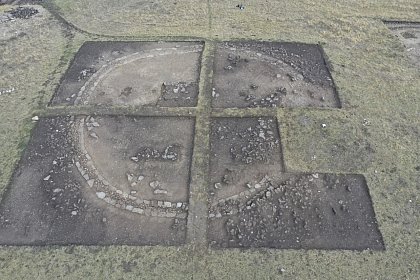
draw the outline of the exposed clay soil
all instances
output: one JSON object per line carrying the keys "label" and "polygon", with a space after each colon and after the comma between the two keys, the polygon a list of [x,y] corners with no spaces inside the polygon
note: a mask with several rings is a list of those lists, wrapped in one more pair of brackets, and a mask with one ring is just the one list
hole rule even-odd
{"label": "exposed clay soil", "polygon": [[289,249],[341,249],[362,250],[366,249],[385,250],[381,235],[378,229],[368,190],[362,175],[308,174],[298,174],[267,172],[267,174],[242,186],[243,191],[236,195],[212,200],[210,211],[209,236],[211,247],[237,247],[246,248],[263,247]]}
{"label": "exposed clay soil", "polygon": [[[187,197],[192,139],[193,119],[165,119],[118,117],[103,117],[96,120],[91,117],[55,117],[40,120],[33,134],[0,207],[0,244],[11,245],[78,244],[93,245],[120,244],[132,244],[145,245],[152,244],[175,245],[185,242],[186,222],[188,206]],[[162,153],[160,159],[140,160],[136,162],[129,158],[140,154],[145,145]],[[169,173],[178,175],[176,180],[170,180]],[[133,171],[144,171],[142,177]],[[177,149],[166,148],[171,145]]]}
{"label": "exposed clay soil", "polygon": [[240,108],[253,107],[340,107],[340,103],[322,53],[320,46],[292,43],[246,42],[227,42],[218,44],[214,66],[213,97],[213,107],[220,108],[236,107]]}
{"label": "exposed clay soil", "polygon": [[293,174],[284,172],[278,125],[276,119],[270,118],[214,118],[211,123],[211,147],[209,199],[209,219],[208,236],[211,247],[257,247],[305,249],[347,249],[362,250],[368,248],[382,250],[384,246],[376,221],[367,187],[363,175],[307,174]]}
{"label": "exposed clay soil", "polygon": [[[12,245],[75,244],[96,245],[119,244],[147,245],[151,244],[178,245],[185,242],[189,201],[190,167],[192,159],[195,119],[184,117],[77,116],[73,117],[50,117],[39,121],[0,207],[0,244]],[[362,175],[285,173],[279,126],[275,117],[225,117],[210,119],[210,168],[208,239],[211,247],[226,248],[236,247],[247,248],[256,247],[304,249],[319,249],[384,250],[384,245],[376,221],[367,185]],[[120,105],[176,107],[197,106],[202,42],[87,42],[80,48],[49,105]],[[290,43],[249,42],[237,43],[218,43],[215,58],[212,103],[214,108],[297,107],[341,107],[320,46]]]}
{"label": "exposed clay soil", "polygon": [[220,194],[227,195],[233,195],[239,192],[247,182],[252,180],[269,170],[276,172],[282,172],[283,166],[280,139],[276,120],[272,118],[213,118],[211,125],[211,134],[210,143],[211,147],[210,170],[211,185],[209,189],[211,195],[214,199],[218,198]]}
{"label": "exposed clay soil", "polygon": [[89,104],[102,105],[131,105],[173,107],[188,107],[195,106],[197,101],[201,52],[204,44],[198,42],[87,42],[79,50],[52,100],[50,105],[85,105]]}

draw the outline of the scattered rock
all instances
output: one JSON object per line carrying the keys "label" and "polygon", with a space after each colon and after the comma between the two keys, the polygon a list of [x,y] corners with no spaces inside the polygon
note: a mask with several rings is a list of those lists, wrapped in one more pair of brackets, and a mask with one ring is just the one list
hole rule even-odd
{"label": "scattered rock", "polygon": [[158,160],[163,160],[176,161],[178,158],[179,151],[179,147],[176,145],[168,145],[162,152],[158,150],[151,147],[145,147],[141,148],[137,155],[130,158],[134,161],[137,162],[141,161]]}
{"label": "scattered rock", "polygon": [[133,88],[131,87],[125,87],[121,93],[121,95],[125,96],[126,97],[127,97],[132,94],[133,90]]}
{"label": "scattered rock", "polygon": [[243,5],[242,3],[235,6],[241,10],[245,9],[245,5]]}
{"label": "scattered rock", "polygon": [[88,180],[87,182],[89,186],[89,187],[93,187],[95,180],[93,179]]}
{"label": "scattered rock", "polygon": [[212,90],[212,97],[215,98],[219,97],[219,93],[216,93],[216,91],[214,87]]}
{"label": "scattered rock", "polygon": [[14,18],[24,19],[28,19],[30,18],[39,12],[37,9],[30,7],[17,7],[9,12],[12,16]]}
{"label": "scattered rock", "polygon": [[279,271],[281,274],[285,272],[286,270],[284,268],[280,268]]}
{"label": "scattered rock", "polygon": [[97,139],[99,138],[96,133],[93,132],[89,134],[92,138]]}
{"label": "scattered rock", "polygon": [[88,78],[96,72],[96,69],[92,68],[85,68],[87,69],[83,69],[79,74],[78,79],[80,81],[84,80]]}
{"label": "scattered rock", "polygon": [[97,192],[96,194],[98,198],[103,199],[107,196],[106,195],[104,192]]}
{"label": "scattered rock", "polygon": [[[256,162],[268,162],[272,155],[272,151],[278,148],[280,144],[278,137],[273,131],[276,130],[274,119],[258,118],[256,121],[257,123],[243,130],[239,130],[233,125],[220,125],[217,127],[213,127],[212,133],[216,134],[219,139],[230,142],[230,154],[233,160],[240,161],[249,164]],[[240,141],[230,141],[235,138]]]}
{"label": "scattered rock", "polygon": [[154,194],[167,194],[167,191],[165,190],[160,189],[156,189],[155,191],[154,189]]}
{"label": "scattered rock", "polygon": [[160,188],[160,182],[158,181],[153,181],[149,183],[149,186],[154,189],[158,188],[159,186]]}
{"label": "scattered rock", "polygon": [[144,210],[140,208],[136,208],[132,209],[133,214],[134,213],[143,214],[144,212]]}
{"label": "scattered rock", "polygon": [[288,95],[287,94],[287,89],[283,87],[279,87],[273,92],[265,95],[258,99],[253,95],[246,95],[244,100],[247,101],[251,101],[253,102],[248,105],[249,108],[270,107],[278,107],[281,101],[282,96]]}
{"label": "scattered rock", "polygon": [[415,39],[417,38],[415,34],[412,32],[404,31],[406,32],[402,32],[401,35],[403,37],[406,39]]}
{"label": "scattered rock", "polygon": [[6,89],[0,89],[0,96],[3,94],[9,94],[13,92],[14,92],[15,88],[13,86],[12,88]]}

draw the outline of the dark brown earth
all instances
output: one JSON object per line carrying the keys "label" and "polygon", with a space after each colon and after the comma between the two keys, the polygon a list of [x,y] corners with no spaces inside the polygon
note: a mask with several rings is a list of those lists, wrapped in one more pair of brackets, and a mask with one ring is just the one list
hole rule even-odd
{"label": "dark brown earth", "polygon": [[[13,245],[73,244],[96,245],[122,244],[145,245],[178,245],[186,242],[190,194],[190,170],[194,151],[195,117],[145,117],[121,116],[98,115],[42,118],[37,125],[0,207],[0,244]],[[318,249],[381,250],[385,248],[376,221],[367,185],[362,174],[287,173],[284,161],[278,119],[255,114],[251,117],[228,116],[209,119],[210,141],[208,208],[202,211],[200,219],[208,219],[207,237],[210,246],[220,248],[240,247],[245,248],[257,247],[299,249]],[[194,42],[87,42],[79,50],[49,105],[104,105],[106,109],[115,105],[177,107],[196,106],[198,100],[200,63],[203,44]],[[212,94],[213,107],[219,108],[238,107],[243,108],[288,106],[321,107],[341,107],[321,47],[314,45],[258,42],[228,43],[217,43]]]}
{"label": "dark brown earth", "polygon": [[61,82],[56,94],[52,100],[51,105],[114,105],[177,107],[188,107],[195,106],[197,102],[201,52],[204,44],[200,42],[87,42],[81,47]]}
{"label": "dark brown earth", "polygon": [[[0,244],[13,245],[73,244],[95,245],[118,244],[158,244],[171,245],[180,244],[185,241],[187,211],[188,207],[188,186],[192,144],[193,120],[185,118],[141,118],[119,117],[55,117],[40,120],[34,132],[0,208]],[[162,151],[161,159],[132,159],[146,146]],[[176,158],[171,157],[174,153],[168,146],[176,147]]]}
{"label": "dark brown earth", "polygon": [[255,42],[226,42],[218,44],[216,53],[214,69],[215,75],[213,83],[213,107],[220,108],[237,107],[241,108],[250,107],[340,107],[340,103],[320,46],[291,43]]}
{"label": "dark brown earth", "polygon": [[239,192],[246,183],[263,174],[268,171],[277,172],[283,171],[283,167],[280,138],[276,119],[270,118],[213,118],[211,126],[211,139],[210,171],[211,185],[209,191],[215,200],[221,194],[225,196],[233,195]]}
{"label": "dark brown earth", "polygon": [[279,133],[276,120],[272,118],[220,118],[212,120],[211,131],[211,184],[209,188],[210,199],[208,236],[211,247],[256,247],[310,249],[342,249],[361,250],[368,249],[383,250],[384,246],[381,235],[378,229],[368,190],[363,175],[307,174],[298,174],[284,173]]}
{"label": "dark brown earth", "polygon": [[258,179],[241,186],[242,190],[239,195],[221,198],[212,201],[211,215],[215,215],[209,223],[209,234],[210,244],[215,247],[237,247],[248,248],[263,247],[289,249],[316,249],[385,250],[381,235],[378,229],[365,180],[362,175],[308,174],[294,174],[277,172],[261,175]]}

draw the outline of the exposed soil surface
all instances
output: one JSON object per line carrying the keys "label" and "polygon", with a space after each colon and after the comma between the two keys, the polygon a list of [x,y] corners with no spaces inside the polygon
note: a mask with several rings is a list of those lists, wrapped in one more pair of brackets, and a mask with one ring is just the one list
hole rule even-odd
{"label": "exposed soil surface", "polygon": [[357,175],[309,174],[295,174],[276,172],[267,172],[249,183],[236,185],[243,190],[234,195],[219,197],[212,200],[210,210],[209,237],[212,247],[259,247],[305,249],[341,249],[362,250],[366,249],[383,250],[384,246],[381,235],[377,226],[367,187],[363,176]]}
{"label": "exposed soil surface", "polygon": [[257,177],[269,170],[281,172],[283,168],[280,140],[276,119],[271,118],[216,118],[212,120],[211,129],[211,148],[210,171],[211,185],[209,189],[211,195],[215,200],[221,196],[225,196],[234,195],[240,192],[247,183]]}
{"label": "exposed soil surface", "polygon": [[101,105],[134,105],[176,107],[193,107],[197,102],[200,62],[201,52],[204,44],[197,42],[158,42],[87,42],[80,49],[66,74],[50,105],[85,105],[90,104]]}
{"label": "exposed soil surface", "polygon": [[[187,117],[139,117],[96,115],[92,116],[52,117],[40,120],[0,208],[0,244],[85,244],[89,245],[122,244],[146,245],[151,244],[174,245],[185,243],[189,205],[190,168],[192,161],[196,119]],[[384,249],[364,177],[360,175],[285,173],[279,125],[275,117],[237,117],[210,118],[210,156],[208,198],[208,221],[207,237],[211,247],[256,247],[306,249]],[[120,105],[178,107],[193,106],[197,104],[202,43],[192,42],[87,42],[81,47],[64,77],[50,105]],[[318,46],[286,43],[246,42],[216,44],[213,107],[264,107],[293,106],[341,107],[321,50]]]}
{"label": "exposed soil surface", "polygon": [[[90,117],[54,117],[40,120],[0,208],[0,243],[9,245],[76,244],[159,244],[172,245],[184,243],[186,223],[188,205],[187,198],[193,127],[194,121],[190,119],[109,117],[94,118]],[[146,148],[160,151],[160,158],[139,158]]]}
{"label": "exposed soil surface", "polygon": [[111,186],[116,186],[127,194],[135,194],[142,198],[151,200],[156,199],[177,202],[187,202],[189,175],[189,170],[191,162],[193,131],[194,133],[194,119],[180,118],[135,118],[117,117],[113,118],[103,117],[91,117],[83,122],[82,127],[83,139],[86,149],[97,169],[108,181]]}
{"label": "exposed soil surface", "polygon": [[300,174],[284,173],[279,133],[276,119],[270,118],[215,118],[211,124],[211,159],[210,163],[211,179],[209,194],[210,199],[208,236],[211,247],[256,247],[322,249],[384,249],[382,239],[376,224],[375,217],[365,180],[362,175]]}
{"label": "exposed soil surface", "polygon": [[218,44],[216,54],[214,70],[215,74],[213,86],[213,107],[219,108],[236,107],[242,108],[247,107],[340,107],[340,103],[321,50],[318,46],[292,43],[244,42],[227,42]]}
{"label": "exposed soil surface", "polygon": [[393,23],[391,22],[386,25],[392,30],[393,34],[401,40],[407,51],[407,54],[410,58],[415,66],[420,70],[420,23],[415,24],[405,23]]}

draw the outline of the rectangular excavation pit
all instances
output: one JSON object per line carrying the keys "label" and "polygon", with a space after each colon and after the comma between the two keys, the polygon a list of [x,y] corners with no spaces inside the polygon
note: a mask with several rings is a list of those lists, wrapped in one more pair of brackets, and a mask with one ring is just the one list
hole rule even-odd
{"label": "rectangular excavation pit", "polygon": [[211,185],[209,189],[211,195],[213,199],[217,199],[221,196],[229,196],[240,192],[249,180],[251,181],[263,174],[274,171],[283,170],[283,163],[278,125],[275,118],[213,118],[211,124],[210,147],[210,171]]}
{"label": "rectangular excavation pit", "polygon": [[364,177],[360,175],[310,174],[294,174],[277,172],[273,173],[261,174],[259,179],[250,182],[243,186],[241,192],[211,200],[209,216],[208,236],[211,248],[256,248],[260,247],[286,249],[308,249],[385,250],[384,244],[376,222],[375,216],[368,190]]}
{"label": "rectangular excavation pit", "polygon": [[340,102],[336,92],[335,87],[325,61],[321,46],[296,43],[254,42],[223,42],[218,44],[215,57],[212,102],[213,108],[287,107],[340,107]]}
{"label": "rectangular excavation pit", "polygon": [[420,70],[420,23],[399,22],[385,21],[385,23],[394,35],[399,39],[406,49],[408,56],[416,67]]}
{"label": "rectangular excavation pit", "polygon": [[202,48],[204,44],[200,42],[86,42],[79,50],[62,80],[58,89],[51,102],[51,106],[62,105],[119,105],[142,106],[180,107],[191,107],[196,106],[197,100]]}
{"label": "rectangular excavation pit", "polygon": [[30,141],[15,172],[11,183],[0,205],[0,245],[47,245],[54,244],[107,245],[116,244],[139,245],[177,245],[185,242],[190,172],[194,127],[194,118],[154,117],[119,117],[101,116],[89,117],[60,117],[42,118],[35,128]]}

